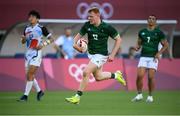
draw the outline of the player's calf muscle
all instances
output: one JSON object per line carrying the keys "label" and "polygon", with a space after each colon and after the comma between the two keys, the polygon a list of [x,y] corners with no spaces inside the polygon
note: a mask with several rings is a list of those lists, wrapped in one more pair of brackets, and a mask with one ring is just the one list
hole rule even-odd
{"label": "player's calf muscle", "polygon": [[101,81],[101,77],[95,77],[96,82],[97,81]]}

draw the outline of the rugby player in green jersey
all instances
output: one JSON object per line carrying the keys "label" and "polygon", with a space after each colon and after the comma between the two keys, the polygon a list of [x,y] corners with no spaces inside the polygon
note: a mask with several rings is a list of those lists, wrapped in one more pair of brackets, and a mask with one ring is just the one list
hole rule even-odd
{"label": "rugby player in green jersey", "polygon": [[[156,20],[157,22],[156,16],[152,15],[150,15],[147,20],[148,24],[147,28],[145,28],[139,31],[137,44],[135,48],[137,51],[141,48],[141,56],[139,61],[137,73],[137,77],[136,84],[138,93],[137,96],[132,99],[132,101],[139,101],[143,99],[142,91],[143,85],[143,77],[145,76],[146,70],[148,73],[148,82],[149,94],[146,100],[146,102],[153,102],[152,92],[153,92],[155,84],[154,81],[155,72],[157,71],[158,65],[158,61],[160,57],[160,56],[168,47],[168,43],[163,32],[157,27]],[[163,47],[159,50],[158,51],[158,47],[159,43],[161,43]]]}
{"label": "rugby player in green jersey", "polygon": [[[67,98],[65,100],[71,103],[77,104],[80,102],[80,98],[82,95],[84,90],[88,83],[90,74],[92,73],[96,80],[96,81],[100,81],[110,79],[115,79],[123,85],[126,85],[126,83],[120,71],[116,71],[115,73],[109,72],[103,72],[102,68],[104,63],[108,62],[106,61],[112,62],[119,48],[121,43],[121,39],[119,34],[115,28],[108,24],[102,21],[100,17],[100,13],[98,8],[94,7],[88,10],[88,19],[89,21],[84,24],[79,33],[75,36],[74,41],[74,46],[73,46],[77,51],[82,52],[82,48],[77,45],[77,41],[81,38],[86,34],[88,35],[88,56],[90,60],[86,68],[84,69],[83,74],[83,78],[80,84],[79,88],[77,92],[73,97]],[[115,40],[114,48],[110,54],[108,54],[108,46],[107,42],[109,37],[110,37]]]}

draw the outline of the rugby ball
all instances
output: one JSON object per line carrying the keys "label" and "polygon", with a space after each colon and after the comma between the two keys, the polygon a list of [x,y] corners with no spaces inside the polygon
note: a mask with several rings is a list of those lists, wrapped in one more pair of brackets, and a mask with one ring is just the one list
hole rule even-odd
{"label": "rugby ball", "polygon": [[79,39],[77,43],[78,46],[82,48],[82,52],[85,53],[87,50],[88,49],[87,42],[85,39]]}

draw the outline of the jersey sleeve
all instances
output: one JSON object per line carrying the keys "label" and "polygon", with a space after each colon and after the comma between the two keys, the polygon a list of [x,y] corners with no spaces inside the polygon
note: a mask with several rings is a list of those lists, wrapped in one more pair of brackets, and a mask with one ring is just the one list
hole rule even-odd
{"label": "jersey sleeve", "polygon": [[26,26],[23,31],[23,35],[26,36],[26,31],[25,33],[26,29],[27,26]]}
{"label": "jersey sleeve", "polygon": [[47,37],[47,38],[51,36],[51,32],[50,34],[46,27],[43,26],[42,28],[42,32],[43,36]]}
{"label": "jersey sleeve", "polygon": [[139,31],[138,34],[138,38],[141,39],[142,39],[142,31]]}
{"label": "jersey sleeve", "polygon": [[115,37],[119,35],[118,31],[113,27],[110,25],[108,27],[108,32],[110,37],[114,39],[115,39]]}
{"label": "jersey sleeve", "polygon": [[81,36],[84,36],[87,32],[87,23],[85,23],[81,28],[79,33],[80,33]]}

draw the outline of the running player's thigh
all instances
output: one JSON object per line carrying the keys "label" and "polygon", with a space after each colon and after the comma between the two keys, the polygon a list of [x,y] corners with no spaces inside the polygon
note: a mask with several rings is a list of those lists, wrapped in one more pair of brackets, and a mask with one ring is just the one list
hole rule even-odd
{"label": "running player's thigh", "polygon": [[137,73],[138,78],[143,78],[146,72],[146,68],[144,67],[138,67],[137,72]]}
{"label": "running player's thigh", "polygon": [[88,74],[90,74],[97,70],[97,65],[95,64],[90,61],[89,61],[88,65],[86,67],[83,72],[83,73]]}
{"label": "running player's thigh", "polygon": [[154,78],[156,70],[152,68],[148,69],[148,78]]}

